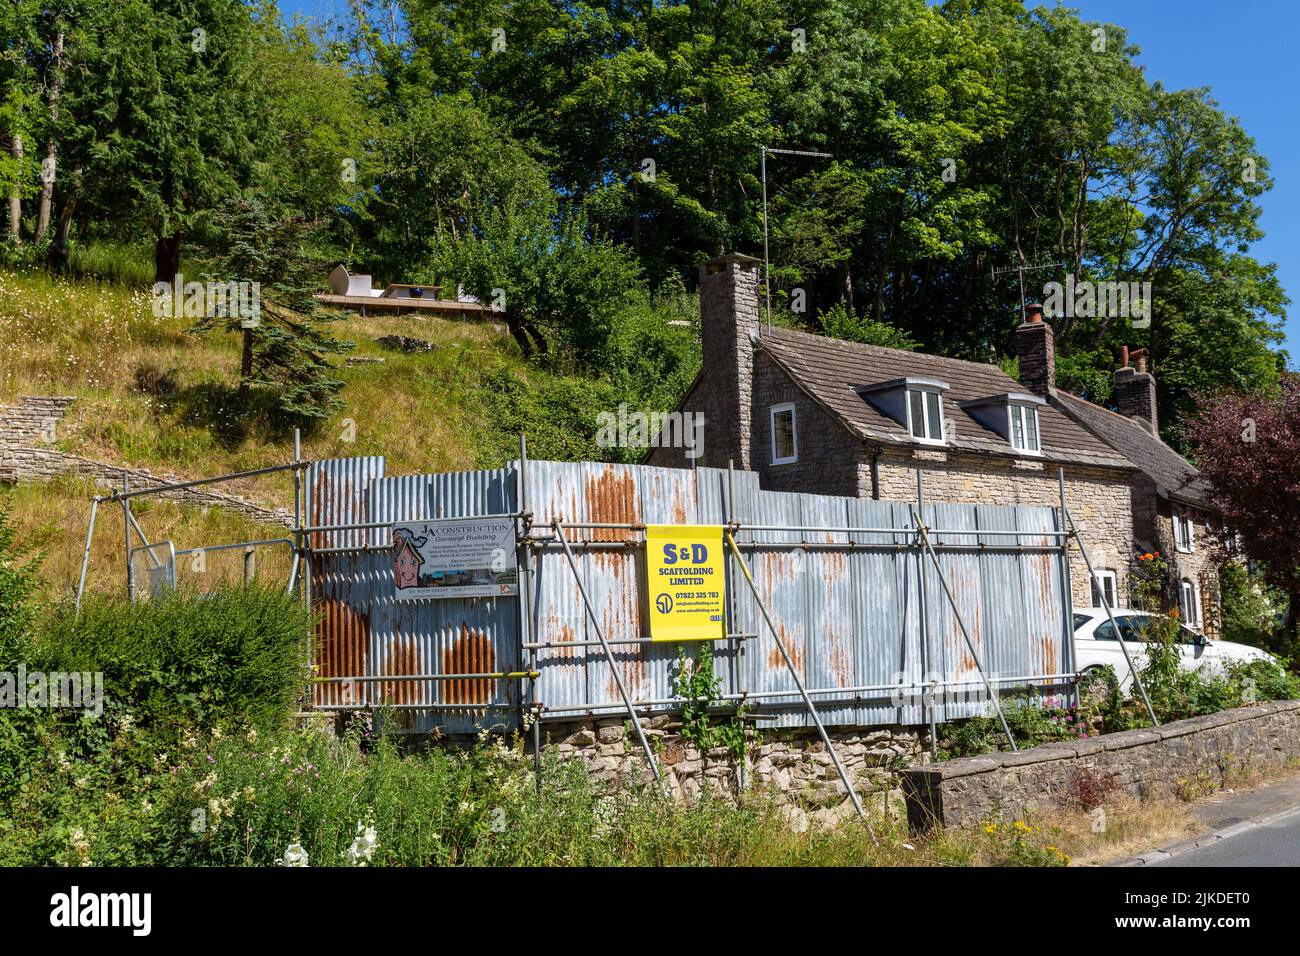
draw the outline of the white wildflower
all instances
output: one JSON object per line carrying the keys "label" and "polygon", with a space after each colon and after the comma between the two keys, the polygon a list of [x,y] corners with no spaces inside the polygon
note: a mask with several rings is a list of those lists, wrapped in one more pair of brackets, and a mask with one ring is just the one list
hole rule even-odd
{"label": "white wildflower", "polygon": [[308,854],[300,843],[295,842],[289,845],[285,851],[282,860],[282,865],[286,867],[309,867]]}
{"label": "white wildflower", "polygon": [[358,822],[356,836],[347,851],[347,857],[350,864],[356,866],[364,866],[370,861],[377,846],[377,835],[373,825],[368,825]]}

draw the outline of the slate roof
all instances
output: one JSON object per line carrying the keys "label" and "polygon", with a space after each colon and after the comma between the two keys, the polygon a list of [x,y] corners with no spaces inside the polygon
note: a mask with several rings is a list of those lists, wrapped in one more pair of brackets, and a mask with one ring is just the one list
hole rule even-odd
{"label": "slate roof", "polygon": [[[771,356],[810,396],[862,438],[887,444],[936,449],[911,437],[905,426],[882,414],[854,389],[908,376],[943,380],[950,388],[943,395],[945,420],[955,424],[948,448],[1009,457],[1027,457],[1011,448],[1006,438],[987,428],[958,406],[960,402],[1009,393],[1026,393],[1026,387],[993,365],[843,341],[787,329],[773,329],[762,334],[757,346]],[[1051,404],[1038,406],[1043,457],[1048,461],[1133,469],[1134,463]]]}
{"label": "slate roof", "polygon": [[1136,421],[1058,389],[1056,397],[1065,412],[1131,461],[1145,474],[1153,480],[1164,495],[1201,507],[1208,507],[1208,483],[1191,463]]}

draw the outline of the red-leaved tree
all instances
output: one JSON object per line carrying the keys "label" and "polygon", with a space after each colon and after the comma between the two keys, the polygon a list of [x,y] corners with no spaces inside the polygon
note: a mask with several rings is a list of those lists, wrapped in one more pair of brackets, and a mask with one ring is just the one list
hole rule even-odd
{"label": "red-leaved tree", "polygon": [[1285,372],[1280,392],[1271,396],[1224,394],[1197,397],[1199,413],[1187,426],[1187,437],[1198,446],[1197,465],[1212,487],[1211,497],[1231,528],[1238,532],[1245,555],[1259,563],[1267,581],[1289,595],[1289,606],[1284,625],[1286,644],[1296,649],[1300,622],[1300,375]]}

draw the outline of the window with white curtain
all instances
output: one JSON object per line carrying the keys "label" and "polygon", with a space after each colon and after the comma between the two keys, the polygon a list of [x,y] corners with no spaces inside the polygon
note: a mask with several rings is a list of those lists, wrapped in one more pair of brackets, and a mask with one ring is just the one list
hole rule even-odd
{"label": "window with white curtain", "polygon": [[1195,551],[1195,541],[1194,522],[1190,516],[1182,512],[1174,512],[1173,519],[1175,546],[1178,551],[1189,553]]}
{"label": "window with white curtain", "polygon": [[797,444],[795,407],[791,402],[773,406],[770,410],[771,434],[772,464],[785,464],[797,461]]}

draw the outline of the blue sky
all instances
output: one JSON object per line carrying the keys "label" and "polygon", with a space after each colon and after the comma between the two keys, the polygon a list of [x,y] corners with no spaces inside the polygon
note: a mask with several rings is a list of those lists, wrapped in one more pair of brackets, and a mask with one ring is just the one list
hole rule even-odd
{"label": "blue sky", "polygon": [[[1251,253],[1260,261],[1277,263],[1280,282],[1292,299],[1286,329],[1292,367],[1300,367],[1300,75],[1300,0],[1074,0],[1061,5],[1077,9],[1084,20],[1114,23],[1128,30],[1130,42],[1141,48],[1139,59],[1151,81],[1161,80],[1171,90],[1208,85],[1224,111],[1239,118],[1269,163],[1275,187],[1260,200],[1265,238],[1254,245]],[[319,16],[347,10],[345,0],[282,0],[283,13]]]}
{"label": "blue sky", "polygon": [[1061,5],[1077,9],[1083,19],[1113,23],[1128,29],[1129,41],[1142,49],[1137,61],[1145,66],[1148,79],[1176,89],[1208,85],[1223,111],[1240,119],[1246,131],[1255,138],[1258,151],[1269,160],[1274,187],[1259,200],[1264,238],[1250,249],[1259,261],[1277,263],[1279,280],[1293,302],[1288,308],[1287,343],[1293,369],[1300,366],[1300,107],[1298,98],[1300,57],[1300,3],[1295,0],[1075,0]]}

